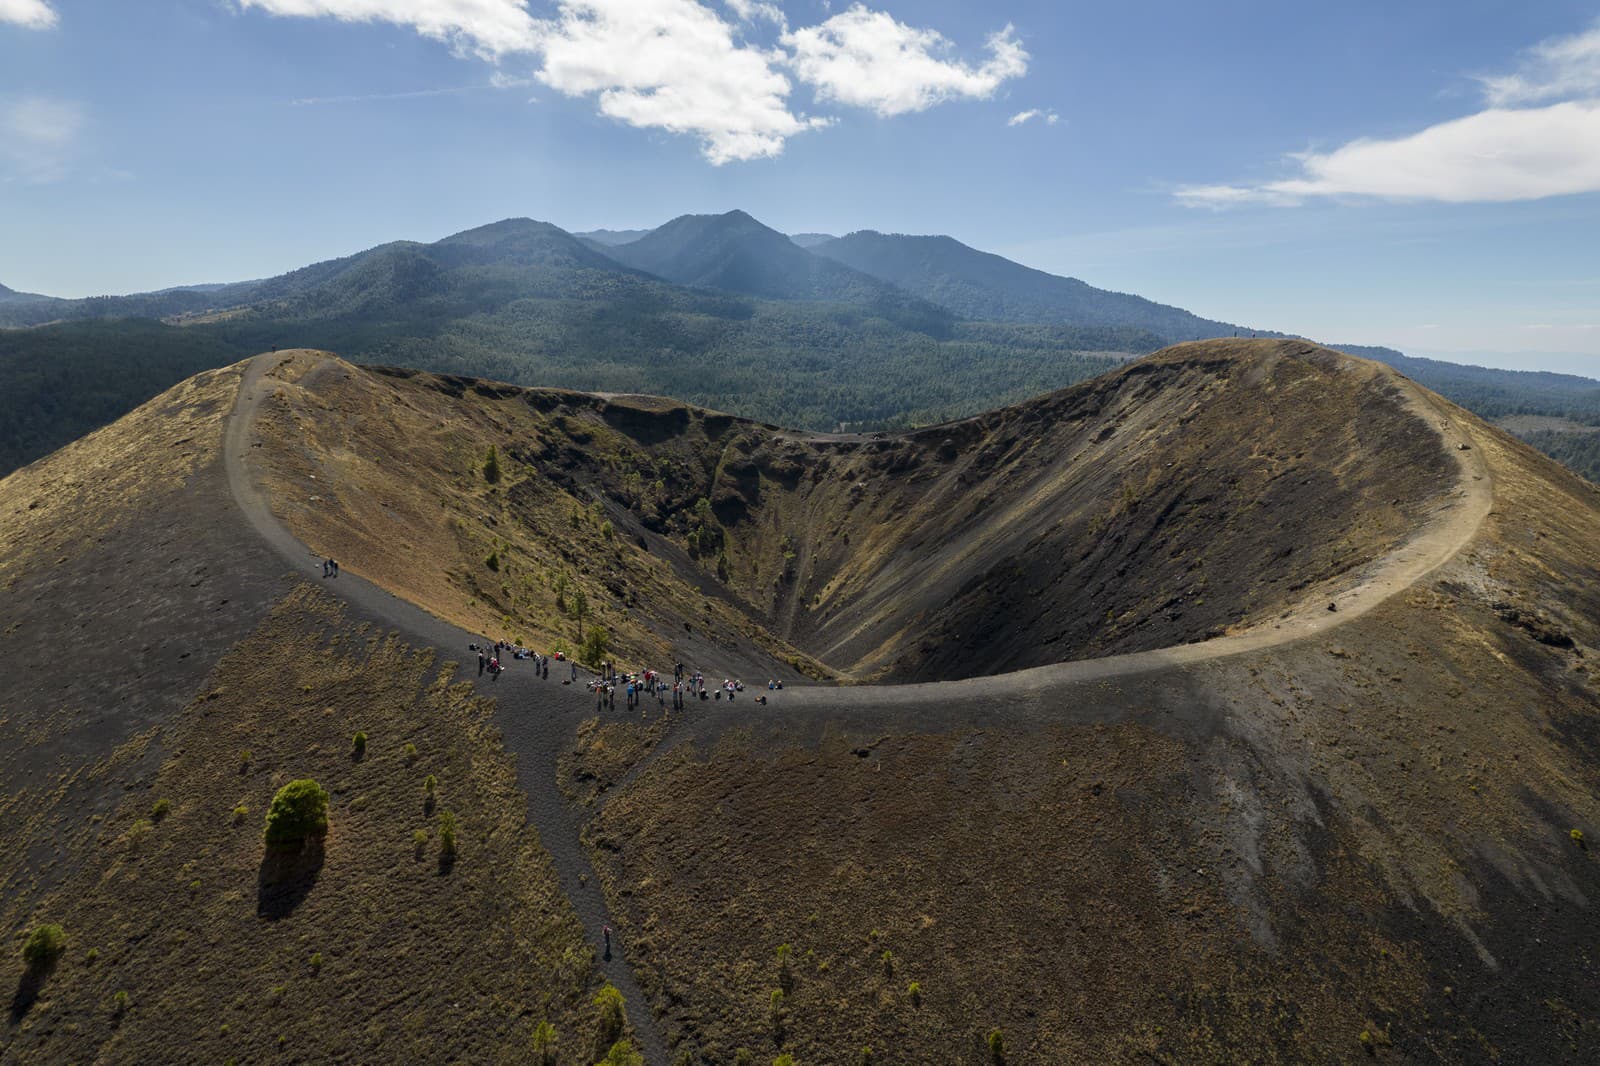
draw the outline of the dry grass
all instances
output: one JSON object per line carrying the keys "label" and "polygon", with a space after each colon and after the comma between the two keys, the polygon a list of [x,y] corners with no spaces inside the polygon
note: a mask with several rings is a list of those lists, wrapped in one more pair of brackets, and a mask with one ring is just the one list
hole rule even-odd
{"label": "dry grass", "polygon": [[[570,1038],[587,1033],[591,954],[524,813],[525,804],[482,702],[465,686],[446,686],[430,655],[414,653],[380,632],[347,626],[328,597],[305,585],[279,605],[263,628],[219,662],[210,689],[174,723],[155,779],[139,781],[114,816],[98,827],[99,859],[31,909],[66,926],[73,948],[8,1035],[7,1055],[37,1061],[162,1061],[177,1049],[188,1060],[523,1061],[533,1025],[548,1017]],[[263,863],[262,818],[277,787],[297,777],[313,777],[331,791],[330,829],[322,859],[286,873]],[[446,809],[457,819],[459,844],[454,865],[439,861],[436,823]],[[422,781],[430,772],[439,778],[437,811],[425,809]],[[172,810],[154,826],[147,820],[153,797],[170,798]],[[364,758],[352,758],[349,737],[358,728],[370,737]],[[19,980],[13,954],[6,953],[0,980]],[[411,839],[418,828],[431,834],[420,860]],[[419,750],[414,765],[403,752],[408,742]],[[113,1006],[118,992],[128,993],[125,1011]]]}
{"label": "dry grass", "polygon": [[[1153,359],[1085,385],[953,425],[885,439],[802,437],[648,398],[603,399],[414,374],[381,375],[311,353],[285,358],[282,395],[265,420],[275,509],[312,548],[470,630],[575,648],[579,626],[558,604],[558,586],[583,590],[594,620],[612,632],[623,660],[656,665],[719,647],[821,676],[831,671],[858,678],[949,678],[1183,643],[1276,617],[1293,600],[1330,594],[1403,538],[1449,484],[1454,471],[1432,431],[1403,408],[1386,373],[1295,342],[1238,342]],[[492,445],[504,478],[488,485],[481,470]]]}

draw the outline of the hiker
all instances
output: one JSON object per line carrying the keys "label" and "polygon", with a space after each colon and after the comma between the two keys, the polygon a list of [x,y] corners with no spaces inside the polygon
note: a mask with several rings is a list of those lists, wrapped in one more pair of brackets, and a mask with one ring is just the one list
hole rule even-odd
{"label": "hiker", "polygon": [[608,961],[611,956],[611,928],[608,923],[603,926],[604,950],[604,956]]}
{"label": "hiker", "polygon": [[330,576],[330,565],[328,560],[324,559],[322,562],[322,577],[325,579]]}
{"label": "hiker", "polygon": [[478,665],[478,676],[482,676],[485,670],[487,663],[487,658],[483,650],[480,649],[477,653]]}
{"label": "hiker", "polygon": [[502,668],[498,658],[490,658],[488,668],[490,672],[492,681],[497,681]]}

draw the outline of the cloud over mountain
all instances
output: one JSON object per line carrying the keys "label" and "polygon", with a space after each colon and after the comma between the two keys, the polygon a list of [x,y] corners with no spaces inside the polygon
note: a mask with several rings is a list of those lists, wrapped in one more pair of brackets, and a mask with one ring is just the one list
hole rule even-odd
{"label": "cloud over mountain", "polygon": [[1365,198],[1455,203],[1519,201],[1600,191],[1600,30],[1600,26],[1581,33],[1540,43],[1525,53],[1515,73],[1481,78],[1486,109],[1395,138],[1359,138],[1327,152],[1305,152],[1290,156],[1298,172],[1289,177],[1250,184],[1191,184],[1176,189],[1177,200],[1188,205],[1219,208],[1251,203],[1290,206],[1315,198]]}
{"label": "cloud over mountain", "polygon": [[975,66],[956,57],[951,42],[934,30],[918,28],[858,4],[810,28],[790,29],[784,11],[774,3],[734,0],[721,10],[699,0],[559,0],[550,18],[535,18],[524,0],[239,0],[240,7],[288,17],[327,17],[349,22],[387,22],[506,68],[532,61],[534,78],[567,96],[593,98],[600,113],[630,125],[698,138],[705,158],[713,164],[778,156],[791,136],[833,124],[832,116],[808,116],[791,105],[795,79],[813,87],[817,102],[867,109],[885,117],[921,110],[955,99],[989,99],[1003,82],[1026,74],[1029,58],[1009,25],[988,37],[988,58]]}

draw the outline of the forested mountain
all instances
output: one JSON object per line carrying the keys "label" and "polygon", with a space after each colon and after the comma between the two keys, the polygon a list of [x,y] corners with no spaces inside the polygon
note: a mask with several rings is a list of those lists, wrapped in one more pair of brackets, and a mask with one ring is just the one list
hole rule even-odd
{"label": "forested mountain", "polygon": [[29,303],[40,301],[53,301],[54,298],[30,293],[17,292],[4,285],[0,285],[0,305]]}
{"label": "forested mountain", "polygon": [[[429,244],[399,241],[274,278],[217,289],[74,303],[79,318],[0,334],[0,473],[43,454],[112,419],[185,376],[272,347],[307,346],[337,350],[352,359],[537,384],[610,391],[665,394],[775,423],[815,429],[901,425],[956,417],[1075,382],[1115,365],[1077,352],[1155,350],[1165,339],[1146,331],[968,322],[867,277],[839,289],[839,299],[774,300],[670,283],[610,259],[576,237],[548,224],[524,219],[498,222]],[[175,300],[185,313],[166,322],[109,320],[116,307],[148,307]],[[773,233],[787,252],[822,264],[819,276],[848,277],[849,269],[814,257]],[[771,242],[761,231],[739,226],[757,242]]]}
{"label": "forested mountain", "polygon": [[799,233],[789,235],[791,241],[800,247],[809,249],[821,244],[838,239],[835,235],[823,233]]}
{"label": "forested mountain", "polygon": [[789,237],[766,226],[741,210],[718,215],[686,215],[672,220],[636,242],[615,247],[609,253],[619,261],[675,283],[784,300],[821,300],[889,307],[920,307],[922,314],[941,314],[897,287],[831,259],[820,257],[796,245]]}
{"label": "forested mountain", "polygon": [[1575,375],[1538,371],[1517,371],[1457,364],[1433,359],[1408,356],[1394,349],[1370,346],[1346,345],[1334,347],[1352,354],[1384,362],[1431,389],[1491,420],[1518,415],[1540,415],[1563,418],[1588,425],[1600,426],[1600,381]]}
{"label": "forested mountain", "polygon": [[1173,342],[1233,335],[1280,336],[1198,317],[1182,309],[1159,304],[1141,297],[1095,288],[1078,279],[1050,274],[965,245],[947,236],[905,236],[862,231],[814,246],[812,251],[892,284],[970,319],[1001,321],[1114,325],[1149,330]]}
{"label": "forested mountain", "polygon": [[636,241],[650,233],[650,229],[633,229],[623,230],[599,229],[590,231],[576,232],[573,235],[594,245],[605,246],[615,246]]}
{"label": "forested mountain", "polygon": [[[84,300],[60,300],[0,289],[0,324],[40,327],[0,330],[0,473],[52,451],[193,373],[275,346],[330,348],[354,360],[579,389],[657,393],[800,429],[896,427],[958,417],[1066,385],[1113,366],[1117,360],[1085,353],[1143,354],[1183,338],[1249,331],[1021,266],[942,237],[916,238],[860,233],[816,245],[818,255],[740,211],[714,216],[685,216],[619,245],[597,243],[630,231],[595,231],[582,237],[531,219],[507,219],[426,244],[401,240],[262,280]],[[1495,371],[1407,357],[1392,350],[1352,346],[1345,350],[1389,363],[1423,384],[1490,418],[1535,413],[1600,426],[1600,383],[1566,375]],[[1589,444],[1553,436],[1540,446],[1586,457]]]}

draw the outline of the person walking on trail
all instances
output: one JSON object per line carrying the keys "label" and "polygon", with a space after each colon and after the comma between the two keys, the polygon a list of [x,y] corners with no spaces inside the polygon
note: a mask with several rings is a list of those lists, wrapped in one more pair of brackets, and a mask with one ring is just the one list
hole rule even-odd
{"label": "person walking on trail", "polygon": [[331,576],[336,579],[339,575],[339,565],[336,560],[330,558],[328,561],[328,565],[331,571]]}
{"label": "person walking on trail", "polygon": [[484,652],[480,649],[477,654],[478,662],[478,676],[481,677],[484,673],[487,663],[487,657]]}
{"label": "person walking on trail", "polygon": [[603,926],[604,950],[604,957],[608,962],[611,957],[611,928],[608,923]]}
{"label": "person walking on trail", "polygon": [[322,562],[322,577],[325,579],[330,576],[330,565],[328,560],[324,559]]}

